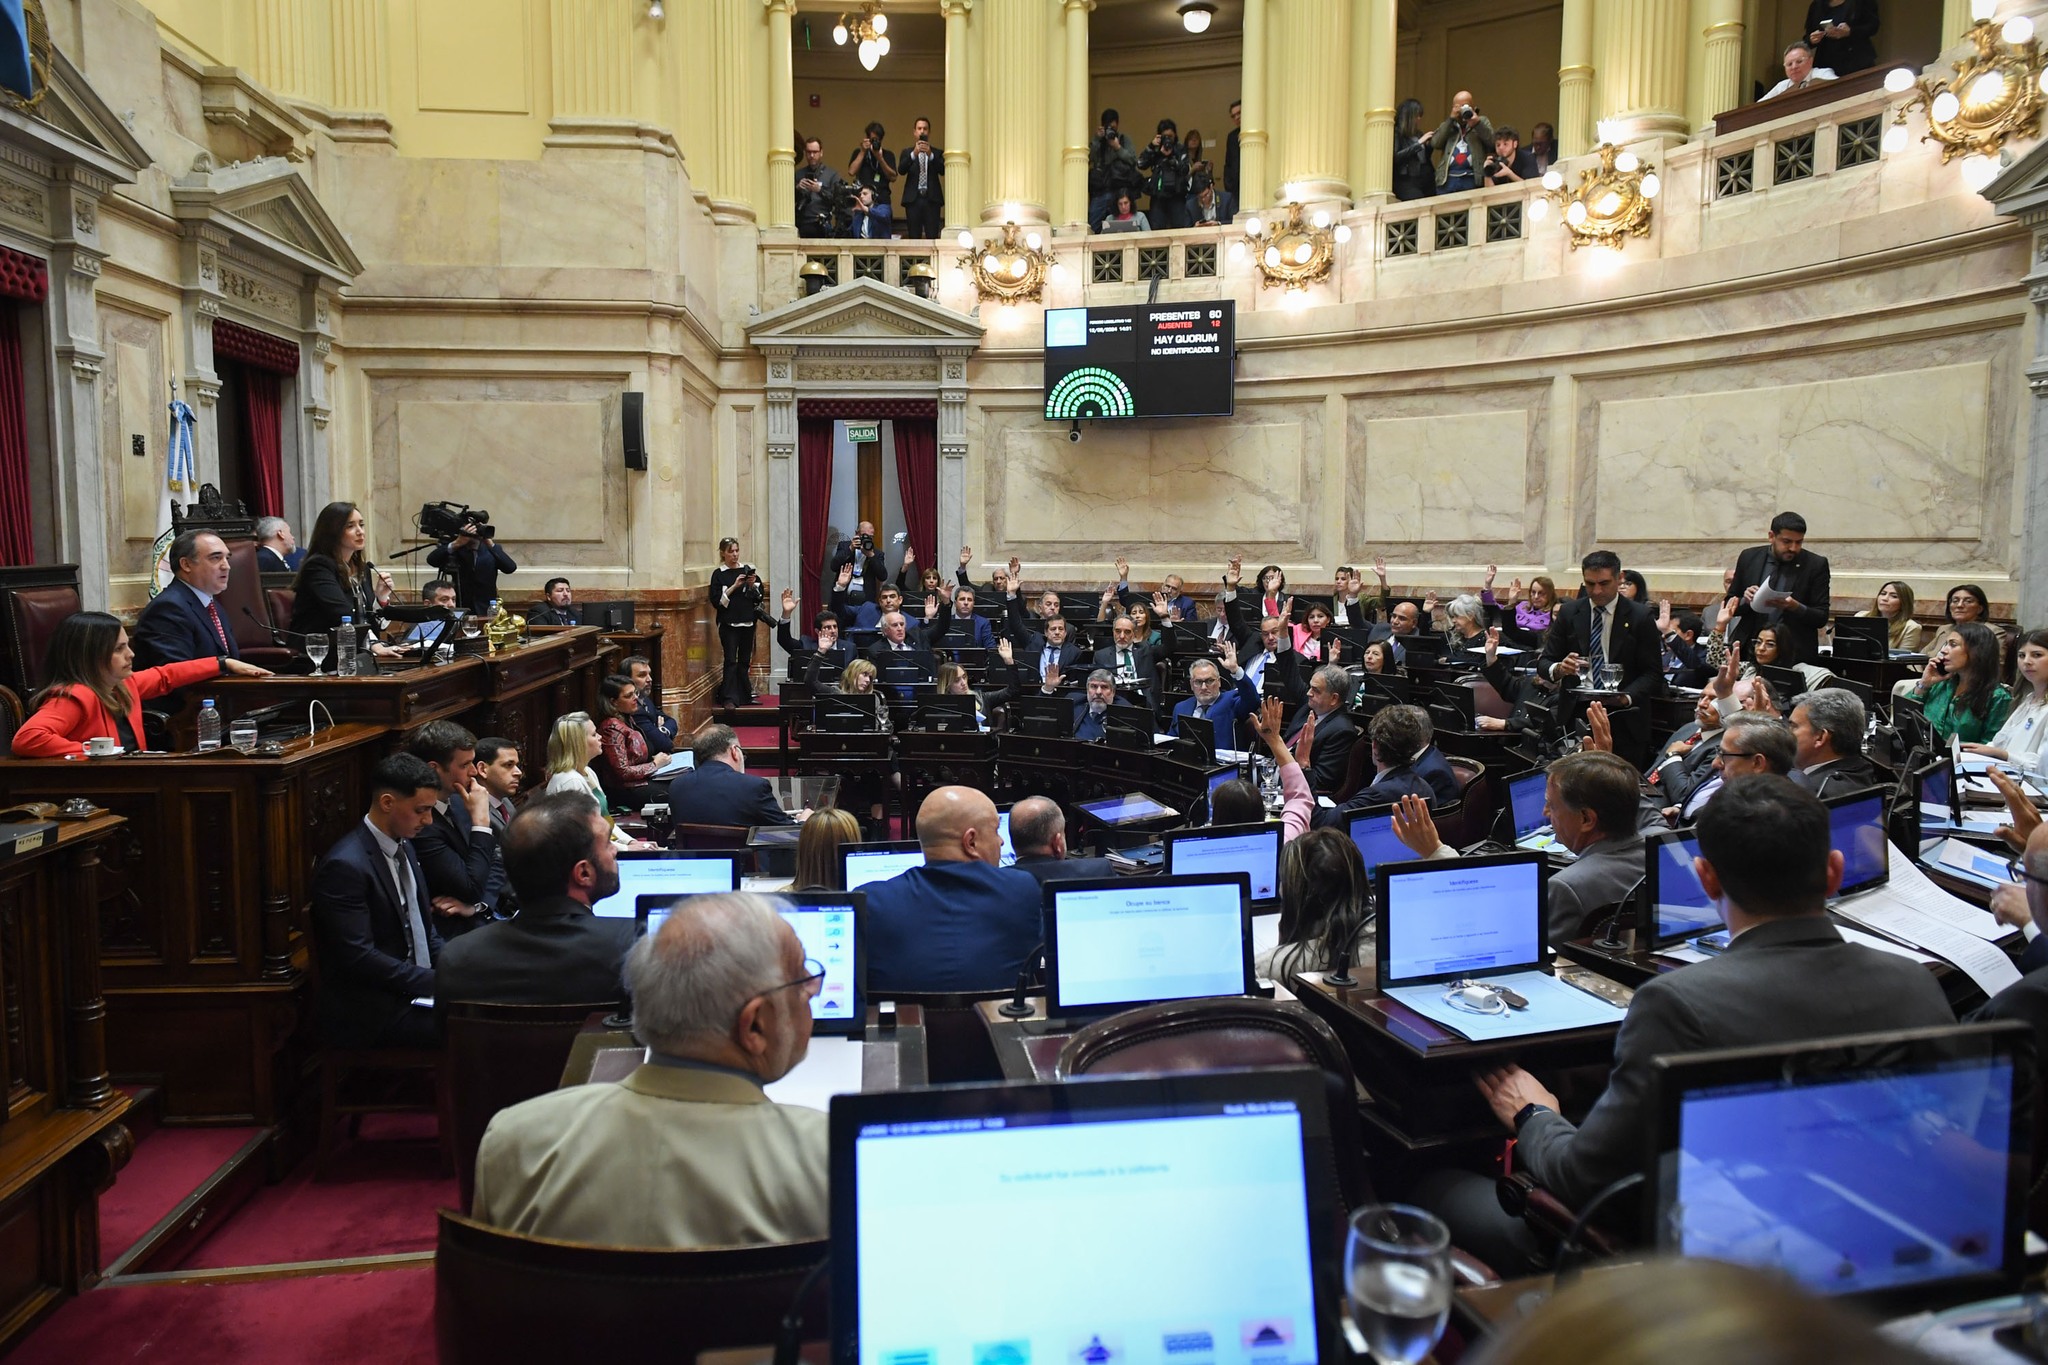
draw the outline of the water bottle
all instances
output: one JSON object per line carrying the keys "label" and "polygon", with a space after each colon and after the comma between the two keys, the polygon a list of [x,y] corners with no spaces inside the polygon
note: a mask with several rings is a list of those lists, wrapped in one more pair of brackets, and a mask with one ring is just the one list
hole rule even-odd
{"label": "water bottle", "polygon": [[355,674],[356,652],[356,633],[351,616],[344,616],[336,632],[336,674],[351,675]]}
{"label": "water bottle", "polygon": [[197,717],[197,750],[201,752],[220,749],[222,745],[223,722],[212,698],[204,700]]}

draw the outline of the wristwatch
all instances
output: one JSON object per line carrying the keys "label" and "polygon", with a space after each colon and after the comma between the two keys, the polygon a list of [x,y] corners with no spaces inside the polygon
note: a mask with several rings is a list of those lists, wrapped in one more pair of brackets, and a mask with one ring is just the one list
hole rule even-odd
{"label": "wristwatch", "polygon": [[1518,1133],[1525,1124],[1538,1112],[1549,1112],[1549,1107],[1538,1103],[1533,1102],[1523,1106],[1515,1113],[1512,1123],[1514,1130]]}

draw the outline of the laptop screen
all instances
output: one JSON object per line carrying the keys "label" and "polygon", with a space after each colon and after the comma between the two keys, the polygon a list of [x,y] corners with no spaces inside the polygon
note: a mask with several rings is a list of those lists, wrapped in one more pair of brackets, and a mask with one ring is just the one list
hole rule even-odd
{"label": "laptop screen", "polygon": [[1718,927],[1723,923],[1719,908],[1711,902],[1695,871],[1694,859],[1700,855],[1697,838],[1689,832],[1654,836],[1647,845],[1649,884],[1647,888],[1652,918],[1652,932],[1656,945],[1663,946]]}
{"label": "laptop screen", "polygon": [[1131,793],[1123,796],[1079,803],[1079,809],[1099,822],[1108,825],[1138,823],[1177,815],[1178,812],[1143,793]]}
{"label": "laptop screen", "polygon": [[1379,864],[1412,861],[1416,855],[1394,835],[1392,813],[1383,811],[1354,815],[1349,822],[1350,836],[1362,854],[1368,878],[1375,877]]}
{"label": "laptop screen", "polygon": [[1251,984],[1249,877],[1238,872],[1212,875],[1051,882],[1044,887],[1048,1013],[1124,1007],[1167,1000],[1248,994]]}
{"label": "laptop screen", "polygon": [[[864,962],[858,930],[866,898],[857,892],[783,892],[768,898],[796,933],[805,957],[816,960],[825,970],[824,984],[811,1001],[814,1034],[856,1036],[864,1030]],[[637,912],[644,935],[657,934],[676,904],[673,897],[643,895],[637,898]]]}
{"label": "laptop screen", "polygon": [[[1070,1084],[960,1087],[835,1098],[831,1136],[833,1365],[1122,1365],[1128,1361],[1308,1365],[1342,1356],[1334,1309],[1341,1280],[1323,1163],[1308,1154],[1325,1126],[1313,1077],[1300,1070],[1087,1080]],[[1003,1236],[960,1238],[961,1228],[1060,1228],[1059,1254],[1037,1260],[1021,1283],[1013,1245]],[[904,1274],[903,1248],[940,1245],[949,1250]]]}
{"label": "laptop screen", "polygon": [[1251,898],[1256,902],[1277,900],[1277,869],[1283,831],[1278,823],[1211,827],[1193,833],[1168,832],[1165,842],[1165,871],[1170,875],[1243,872],[1249,877]]}
{"label": "laptop screen", "polygon": [[1010,830],[1010,811],[1006,809],[998,811],[998,829],[1001,852],[1000,857],[1000,866],[1007,867],[1014,866],[1017,858]]}
{"label": "laptop screen", "polygon": [[1213,797],[1218,788],[1226,783],[1239,778],[1241,774],[1235,766],[1216,770],[1210,773],[1207,788],[1209,795]]}
{"label": "laptop screen", "polygon": [[1544,915],[1544,860],[1540,853],[1523,854],[1382,866],[1378,878],[1378,982],[1381,987],[1540,967],[1546,951]]}
{"label": "laptop screen", "polygon": [[1888,878],[1889,846],[1882,790],[1872,791],[1828,801],[1831,848],[1843,854],[1845,863],[1839,895],[1847,895],[1886,883]]}
{"label": "laptop screen", "polygon": [[1508,785],[1509,802],[1515,838],[1519,840],[1546,826],[1545,801],[1547,782],[1547,771],[1538,771],[1511,780]]}
{"label": "laptop screen", "polygon": [[1777,1048],[1719,1055],[1742,1061],[1716,1067],[1713,1053],[1665,1068],[1660,1099],[1655,1220],[1660,1250],[1776,1268],[1817,1293],[1864,1295],[1950,1286],[1945,1298],[1967,1301],[1961,1282],[1998,1278],[2017,1261],[2017,1189],[2025,1188],[2025,1130],[2015,1131],[2015,1061],[2009,1050],[1957,1041],[1964,1030],[1924,1030],[1921,1045],[1825,1046],[1817,1066]]}
{"label": "laptop screen", "polygon": [[867,850],[848,848],[842,853],[847,890],[856,890],[872,882],[887,880],[924,863],[922,848],[903,850]]}
{"label": "laptop screen", "polygon": [[593,916],[630,919],[636,914],[636,897],[643,895],[662,895],[672,899],[688,895],[737,891],[741,886],[738,855],[730,853],[682,853],[628,850],[617,855],[620,890],[591,906]]}

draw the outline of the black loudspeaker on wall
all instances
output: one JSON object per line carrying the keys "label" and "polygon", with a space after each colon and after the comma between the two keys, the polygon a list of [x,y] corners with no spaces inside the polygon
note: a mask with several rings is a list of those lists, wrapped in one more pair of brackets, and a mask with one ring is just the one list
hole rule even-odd
{"label": "black loudspeaker on wall", "polygon": [[643,421],[644,393],[627,391],[622,393],[621,419],[625,467],[631,470],[646,470],[648,466]]}

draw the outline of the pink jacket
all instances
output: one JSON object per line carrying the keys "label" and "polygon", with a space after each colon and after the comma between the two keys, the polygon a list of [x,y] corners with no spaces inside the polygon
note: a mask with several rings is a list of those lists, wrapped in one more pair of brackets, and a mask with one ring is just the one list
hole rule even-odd
{"label": "pink jacket", "polygon": [[1282,818],[1283,828],[1283,844],[1292,841],[1308,828],[1315,809],[1315,799],[1301,766],[1296,762],[1290,762],[1279,769],[1284,801]]}

